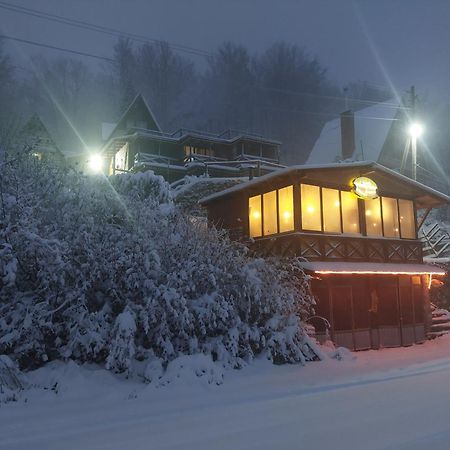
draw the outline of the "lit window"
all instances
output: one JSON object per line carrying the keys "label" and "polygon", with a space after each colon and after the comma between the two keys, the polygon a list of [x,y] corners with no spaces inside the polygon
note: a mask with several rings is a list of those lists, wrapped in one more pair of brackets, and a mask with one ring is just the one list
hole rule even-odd
{"label": "lit window", "polygon": [[278,232],[277,221],[277,206],[276,191],[272,191],[267,193],[263,194],[263,234],[268,235],[273,234]]}
{"label": "lit window", "polygon": [[259,195],[254,197],[249,198],[249,227],[250,237],[260,237],[262,234],[262,225],[261,202],[261,196]]}
{"label": "lit window", "polygon": [[330,232],[341,233],[341,217],[340,200],[339,191],[334,189],[324,188],[322,190],[323,223],[324,225],[324,232]]}
{"label": "lit window", "polygon": [[397,200],[394,198],[382,197],[382,204],[384,232],[384,236],[389,237],[399,237],[399,226],[398,215]]}
{"label": "lit window", "polygon": [[293,186],[289,186],[278,190],[278,200],[279,224],[280,232],[285,232],[294,230],[294,221],[293,198]]}
{"label": "lit window", "polygon": [[342,211],[343,225],[343,232],[350,234],[359,234],[360,232],[359,218],[358,199],[352,192],[342,191],[341,192]]}
{"label": "lit window", "polygon": [[317,186],[302,184],[301,187],[301,201],[302,223],[302,228],[306,230],[321,231],[321,209],[320,192],[320,188]]}
{"label": "lit window", "polygon": [[413,202],[409,200],[399,199],[400,224],[401,237],[404,238],[416,239],[415,226],[415,218]]}
{"label": "lit window", "polygon": [[115,168],[119,170],[128,170],[128,165],[129,167],[128,161],[129,155],[128,144],[126,144],[121,147],[121,149],[116,153],[115,158]]}
{"label": "lit window", "polygon": [[367,235],[372,236],[382,236],[381,211],[380,203],[380,199],[379,198],[375,199],[368,199],[364,201],[365,205],[365,211],[366,225]]}

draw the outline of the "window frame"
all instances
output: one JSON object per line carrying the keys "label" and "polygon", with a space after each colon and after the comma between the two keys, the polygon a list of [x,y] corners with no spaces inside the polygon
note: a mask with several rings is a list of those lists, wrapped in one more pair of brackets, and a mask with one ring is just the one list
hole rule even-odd
{"label": "window frame", "polygon": [[[248,195],[247,200],[247,211],[249,208],[249,200],[254,197],[259,196],[261,205],[261,235],[253,238],[257,239],[279,235],[282,235],[298,231],[306,233],[329,235],[333,236],[350,235],[344,231],[344,222],[343,211],[342,192],[353,192],[349,189],[343,189],[339,187],[327,185],[321,185],[316,182],[300,182],[283,185],[282,186],[252,195]],[[415,202],[412,198],[396,197],[388,194],[377,197],[380,207],[380,222],[382,233],[377,236],[367,234],[366,209],[366,204],[364,200],[357,198],[357,202],[359,225],[359,233],[350,234],[356,238],[361,237],[366,237],[373,239],[412,240],[417,240],[417,212]],[[321,230],[311,230],[303,228],[302,197],[302,185],[319,187],[320,215]],[[328,189],[337,190],[339,195],[340,232],[336,232],[324,231],[323,189]],[[292,200],[293,226],[291,230],[280,232],[280,213],[279,190],[289,187],[292,187]],[[264,204],[263,195],[274,191],[276,194],[276,203],[277,231],[271,234],[264,234]],[[383,198],[388,198],[396,200],[397,219],[399,227],[399,236],[395,237],[385,236],[385,221],[383,213]],[[411,202],[414,237],[403,237],[400,216],[400,200]],[[250,225],[249,214],[247,213],[248,222],[247,231],[250,238]]]}
{"label": "window frame", "polygon": [[[258,239],[267,237],[271,237],[277,235],[282,235],[294,232],[296,231],[295,208],[295,187],[293,184],[289,184],[266,191],[253,195],[249,195],[247,198],[247,233],[249,238]],[[279,190],[289,187],[292,187],[292,229],[286,231],[280,232]],[[275,196],[276,219],[276,232],[269,234],[265,234],[264,215],[265,215],[264,200],[264,195],[275,191],[276,197]],[[261,208],[261,235],[253,237],[250,234],[250,217],[249,210],[250,204],[250,199],[255,197],[259,197]]]}

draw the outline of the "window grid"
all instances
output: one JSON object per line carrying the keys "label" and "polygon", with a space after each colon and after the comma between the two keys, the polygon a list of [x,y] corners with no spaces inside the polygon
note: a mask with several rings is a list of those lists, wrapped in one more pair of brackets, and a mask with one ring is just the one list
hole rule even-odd
{"label": "window grid", "polygon": [[[250,222],[249,225],[249,235],[253,237],[260,237],[292,231],[296,228],[294,219],[296,207],[299,207],[300,229],[306,231],[324,233],[324,200],[323,189],[333,189],[338,191],[340,222],[340,232],[332,232],[332,234],[346,234],[344,227],[343,193],[348,191],[308,184],[301,183],[299,192],[298,205],[294,203],[294,187],[290,185],[254,196],[249,198],[249,200],[259,196],[260,203],[260,233],[252,236]],[[380,196],[377,200],[379,204],[381,233],[380,237],[385,237],[385,222],[388,218],[384,218],[383,211],[383,198],[388,199],[394,199],[396,203],[396,210],[397,216],[393,221],[397,220],[399,232],[397,238],[406,239],[416,239],[415,207],[411,200]],[[320,230],[310,229],[306,229],[302,226],[305,222],[304,213],[302,206],[303,197],[302,194],[302,186],[319,188],[319,194]],[[292,210],[290,212],[292,216],[292,221],[291,228],[281,232],[280,190],[287,188],[291,188],[290,199],[288,201],[292,202]],[[266,233],[264,221],[265,212],[264,209],[264,194],[275,193],[276,230],[274,232]],[[402,227],[400,203],[401,202],[411,202],[412,213],[406,218],[413,222],[412,225],[407,225],[407,221],[404,222],[403,228],[412,227],[413,232],[408,237],[406,231],[402,231]],[[366,224],[365,228],[367,229],[366,203],[364,202],[363,215]],[[357,202],[357,217],[360,218],[360,210],[361,202]],[[354,233],[361,235],[363,230],[359,221],[358,223],[358,232]],[[371,236],[367,231],[364,235]]]}

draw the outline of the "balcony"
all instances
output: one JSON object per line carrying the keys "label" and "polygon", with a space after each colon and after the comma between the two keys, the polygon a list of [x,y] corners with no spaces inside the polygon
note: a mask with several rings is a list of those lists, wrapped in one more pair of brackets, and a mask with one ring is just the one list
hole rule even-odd
{"label": "balcony", "polygon": [[249,244],[252,250],[262,256],[302,257],[308,260],[370,262],[413,263],[422,263],[422,244],[419,240],[380,238],[324,234],[295,232],[257,239]]}

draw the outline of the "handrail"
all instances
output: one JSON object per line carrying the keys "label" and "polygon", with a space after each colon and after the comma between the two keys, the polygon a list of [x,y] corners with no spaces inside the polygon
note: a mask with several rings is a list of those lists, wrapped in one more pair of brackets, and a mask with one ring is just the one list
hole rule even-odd
{"label": "handrail", "polygon": [[306,319],[305,318],[305,322],[307,322],[312,319],[316,319],[315,318],[323,320],[323,321],[325,324],[326,329],[331,329],[331,325],[329,321],[325,317],[317,315],[313,315],[315,316],[311,316]]}

